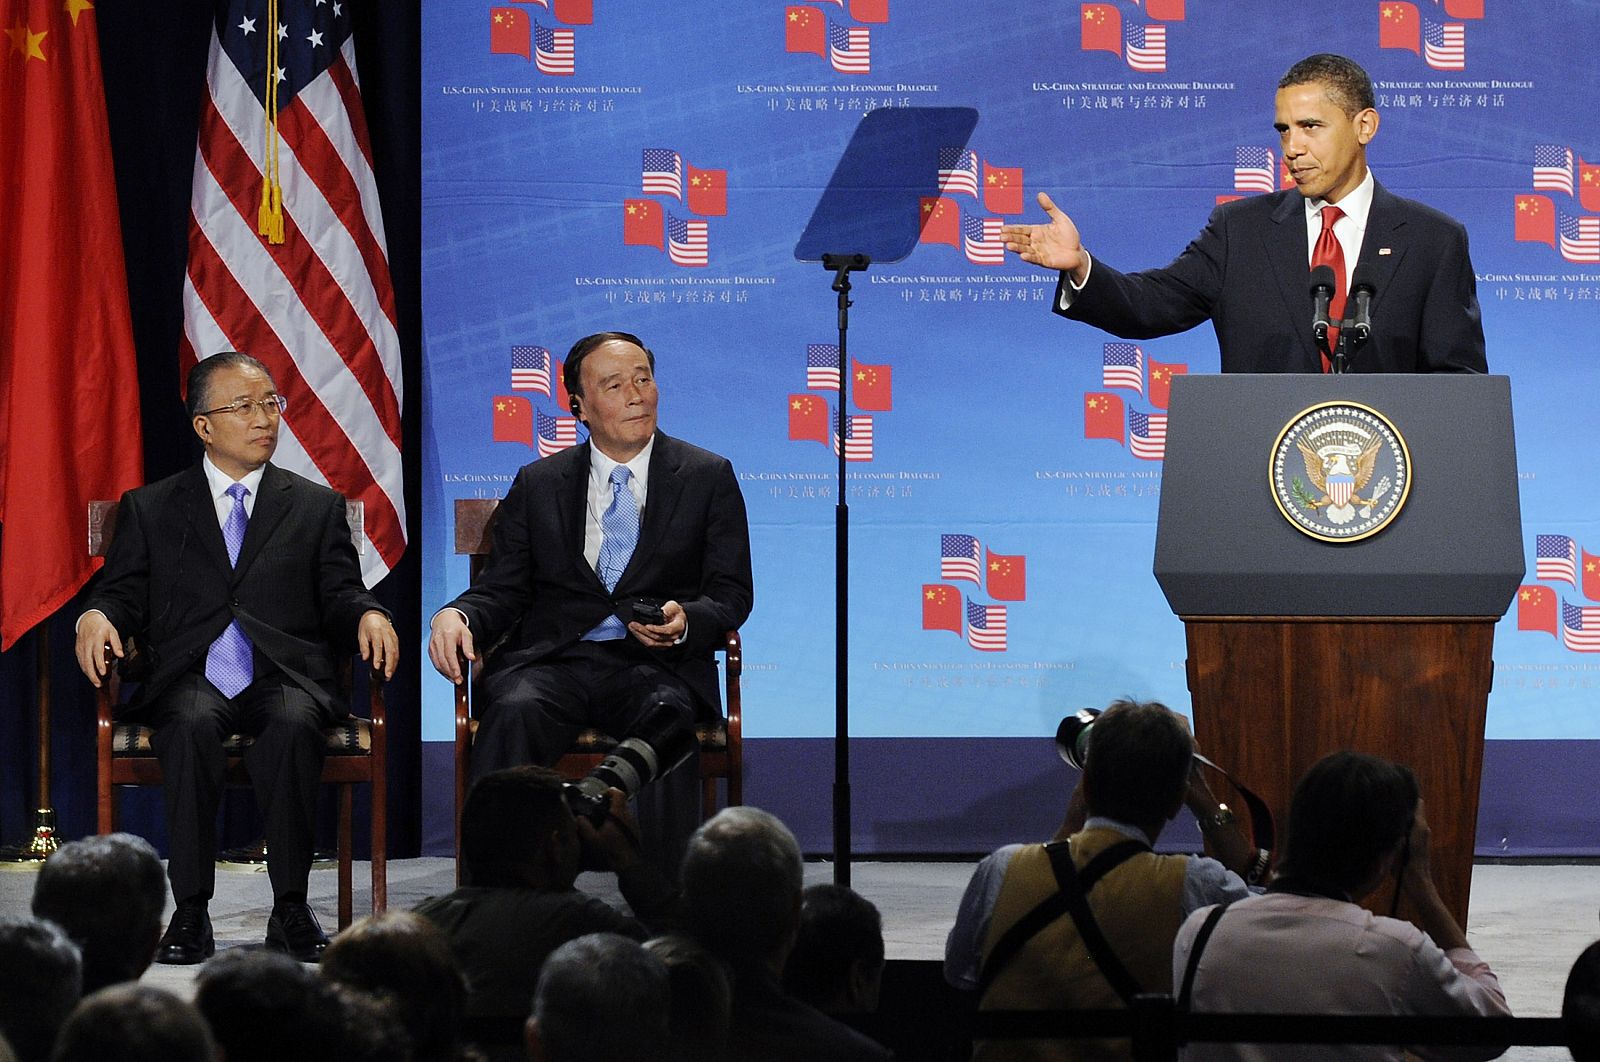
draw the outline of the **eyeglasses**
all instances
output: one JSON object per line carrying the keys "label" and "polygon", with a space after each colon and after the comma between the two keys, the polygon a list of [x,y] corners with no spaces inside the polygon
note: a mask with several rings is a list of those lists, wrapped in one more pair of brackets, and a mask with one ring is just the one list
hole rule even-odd
{"label": "eyeglasses", "polygon": [[258,409],[270,418],[278,418],[286,409],[288,400],[284,395],[275,393],[258,400],[239,400],[229,405],[209,410],[201,411],[196,415],[210,416],[226,413],[230,413],[247,420],[253,418]]}

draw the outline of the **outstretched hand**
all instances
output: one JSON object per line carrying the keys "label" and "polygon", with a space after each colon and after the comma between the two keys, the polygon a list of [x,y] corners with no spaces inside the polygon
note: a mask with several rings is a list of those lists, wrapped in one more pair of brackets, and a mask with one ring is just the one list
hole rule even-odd
{"label": "outstretched hand", "polygon": [[1024,261],[1053,270],[1069,272],[1079,284],[1085,278],[1088,261],[1078,230],[1070,218],[1056,206],[1047,194],[1039,192],[1036,200],[1049,218],[1048,223],[1029,225],[1006,225],[1001,230],[1001,238],[1007,250],[1019,255]]}

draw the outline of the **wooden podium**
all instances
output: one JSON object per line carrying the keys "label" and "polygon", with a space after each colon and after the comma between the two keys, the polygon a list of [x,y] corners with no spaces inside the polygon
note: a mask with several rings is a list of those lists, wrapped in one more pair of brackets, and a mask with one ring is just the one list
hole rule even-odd
{"label": "wooden podium", "polygon": [[[1502,376],[1298,375],[1218,375],[1173,379],[1154,571],[1173,611],[1186,622],[1189,682],[1198,747],[1258,792],[1273,810],[1281,840],[1293,783],[1317,758],[1337,749],[1354,749],[1405,763],[1417,775],[1432,830],[1434,870],[1445,904],[1466,925],[1495,624],[1509,607],[1524,571],[1509,382]],[[1270,477],[1272,454],[1286,426],[1310,408],[1332,401],[1370,410],[1391,423],[1409,450],[1409,495],[1388,526],[1361,541],[1324,541],[1302,532],[1281,512]],[[1391,886],[1365,901],[1380,914],[1389,912]]]}

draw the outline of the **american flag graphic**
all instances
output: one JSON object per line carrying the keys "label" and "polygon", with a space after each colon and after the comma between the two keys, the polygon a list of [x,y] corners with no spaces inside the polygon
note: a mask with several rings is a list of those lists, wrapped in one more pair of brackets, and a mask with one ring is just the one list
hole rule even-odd
{"label": "american flag graphic", "polygon": [[1163,460],[1167,426],[1167,413],[1147,413],[1129,410],[1129,447],[1134,456],[1149,460]]}
{"label": "american flag graphic", "polygon": [[838,391],[840,387],[840,354],[838,346],[833,344],[808,344],[806,360],[806,385],[809,389]]}
{"label": "american flag graphic", "polygon": [[1600,216],[1585,216],[1571,215],[1561,212],[1559,226],[1560,253],[1568,261],[1583,263],[1600,263]]}
{"label": "american flag graphic", "polygon": [[1425,18],[1423,35],[1424,59],[1429,67],[1436,70],[1460,71],[1465,69],[1465,26],[1460,23],[1438,23]]}
{"label": "american flag graphic", "polygon": [[[872,461],[874,454],[874,439],[873,418],[869,415],[849,415],[845,418],[845,461]],[[839,450],[837,413],[833,416],[832,449],[837,456]]]}
{"label": "american flag graphic", "polygon": [[[402,370],[383,222],[360,103],[349,9],[305,0],[279,0],[277,34],[267,18],[267,0],[233,0],[214,27],[192,186],[181,359],[185,368],[198,357],[226,350],[246,351],[266,363],[290,405],[281,427],[275,462],[365,504],[364,535],[372,547],[359,552],[365,581],[371,586],[396,565],[406,547],[401,444]],[[275,119],[264,103],[269,37],[277,56]],[[281,188],[281,217],[275,219],[263,205],[264,172]]]}
{"label": "american flag graphic", "polygon": [[1102,385],[1107,388],[1121,387],[1132,390],[1142,395],[1144,391],[1144,369],[1142,349],[1136,344],[1124,342],[1108,342],[1103,345]]}
{"label": "american flag graphic", "polygon": [[642,173],[642,191],[646,194],[668,195],[681,200],[683,164],[680,155],[674,149],[648,148],[643,150]]}
{"label": "american flag graphic", "polygon": [[1003,265],[1005,249],[1000,237],[1004,219],[968,216],[963,218],[963,232],[965,255],[972,264],[992,265]]}
{"label": "american flag graphic", "polygon": [[940,579],[963,579],[980,584],[980,572],[981,544],[975,536],[964,534],[941,534],[940,539]]}
{"label": "american flag graphic", "polygon": [[1532,181],[1532,187],[1536,190],[1562,191],[1568,195],[1574,194],[1574,157],[1571,149],[1565,146],[1544,144],[1535,146]]}
{"label": "american flag graphic", "polygon": [[982,605],[968,600],[967,605],[967,641],[972,648],[982,651],[1001,652],[1007,649],[1007,605]]}
{"label": "american flag graphic", "polygon": [[828,35],[832,68],[839,73],[858,74],[871,73],[870,32],[866,27],[846,27],[829,21]]}
{"label": "american flag graphic", "polygon": [[1161,25],[1136,26],[1127,24],[1124,29],[1124,38],[1126,62],[1131,69],[1146,72],[1164,72],[1166,68],[1167,53],[1166,48],[1166,27]]}
{"label": "american flag graphic", "polygon": [[1600,652],[1600,607],[1590,606],[1578,606],[1562,601],[1561,606],[1561,636],[1563,644],[1569,650],[1580,652]]}
{"label": "american flag graphic", "polygon": [[1274,153],[1269,148],[1237,146],[1234,172],[1234,190],[1243,193],[1271,193],[1277,190]]}
{"label": "american flag graphic", "polygon": [[979,162],[975,151],[954,147],[942,147],[938,154],[938,173],[940,195],[963,193],[978,197]]}
{"label": "american flag graphic", "polygon": [[576,445],[578,441],[577,420],[572,417],[547,415],[541,411],[535,409],[535,432],[539,457],[548,457],[566,448]]}
{"label": "american flag graphic", "polygon": [[676,265],[688,267],[699,267],[708,265],[708,223],[702,220],[687,220],[679,218],[669,213],[667,217],[668,251],[670,260]]}
{"label": "american flag graphic", "polygon": [[575,71],[575,33],[569,29],[553,29],[534,22],[535,65],[540,72],[549,75],[564,76],[573,75]]}
{"label": "american flag graphic", "polygon": [[1576,576],[1577,545],[1572,538],[1562,535],[1537,535],[1535,542],[1536,578],[1543,580],[1563,581],[1577,587]]}
{"label": "american flag graphic", "polygon": [[532,345],[516,345],[511,348],[511,390],[530,390],[551,396],[551,378],[552,356],[546,347]]}

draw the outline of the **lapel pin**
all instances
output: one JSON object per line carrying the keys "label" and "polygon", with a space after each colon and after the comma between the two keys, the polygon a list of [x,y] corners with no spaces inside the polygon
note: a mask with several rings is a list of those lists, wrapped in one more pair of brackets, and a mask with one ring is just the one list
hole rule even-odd
{"label": "lapel pin", "polygon": [[1383,247],[1378,250],[1378,254],[1381,256],[1386,256],[1391,254],[1392,252],[1391,248],[1387,247]]}

